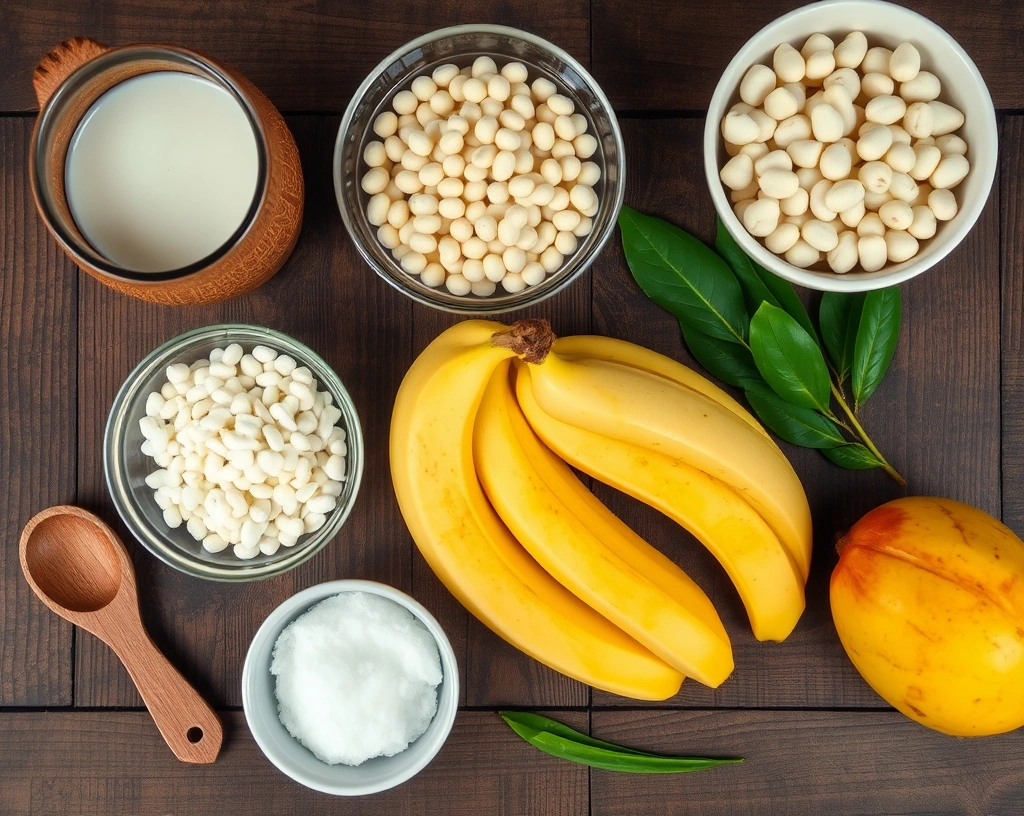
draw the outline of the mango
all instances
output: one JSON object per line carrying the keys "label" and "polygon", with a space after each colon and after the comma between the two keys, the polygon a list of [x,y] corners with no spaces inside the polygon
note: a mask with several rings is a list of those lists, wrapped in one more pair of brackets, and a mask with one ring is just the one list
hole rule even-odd
{"label": "mango", "polygon": [[972,737],[1004,733],[1024,725],[1024,542],[991,515],[965,504],[943,498],[911,497],[887,503],[863,516],[837,544],[840,557],[831,579],[830,594],[833,617],[842,644],[857,670],[881,697],[912,720],[949,735]]}

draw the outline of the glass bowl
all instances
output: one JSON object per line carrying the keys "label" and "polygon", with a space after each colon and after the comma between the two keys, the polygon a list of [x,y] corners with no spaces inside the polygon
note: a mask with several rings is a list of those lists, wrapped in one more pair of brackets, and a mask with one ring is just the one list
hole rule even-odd
{"label": "glass bowl", "polygon": [[[379,63],[356,91],[344,115],[336,141],[333,170],[336,196],[344,224],[363,259],[386,281],[416,301],[444,311],[467,314],[495,314],[531,306],[564,289],[590,266],[612,233],[624,198],[625,180],[624,142],[612,107],[595,80],[574,58],[553,44],[527,32],[508,27],[488,25],[465,25],[436,30],[406,44]],[[540,283],[513,294],[503,292],[500,285],[490,297],[452,295],[445,287],[430,288],[405,271],[376,237],[377,228],[370,224],[365,213],[369,196],[361,189],[360,180],[367,167],[361,156],[367,143],[378,138],[371,127],[378,114],[391,109],[391,100],[399,91],[407,89],[413,78],[448,62],[463,68],[479,56],[493,56],[498,61],[522,61],[530,71],[530,81],[541,75],[553,81],[589,121],[588,131],[598,140],[598,149],[590,159],[601,167],[602,177],[595,189],[600,204],[591,233],[580,240],[578,247],[559,268]]]}
{"label": "glass bowl", "polygon": [[[140,362],[121,387],[110,410],[104,436],[103,465],[108,488],[119,515],[135,537],[156,557],[182,572],[204,579],[229,582],[242,582],[279,575],[311,558],[333,538],[344,524],[356,500],[363,469],[363,442],[358,416],[347,390],[332,369],[312,350],[288,336],[268,328],[241,324],[225,324],[190,330],[161,345]],[[149,394],[166,382],[165,368],[174,363],[191,364],[218,347],[222,348],[237,342],[249,353],[255,345],[264,345],[286,354],[311,370],[320,390],[329,392],[342,415],[338,423],[347,432],[346,477],[338,503],[319,530],[302,536],[294,547],[280,547],[274,555],[261,554],[247,561],[234,557],[231,546],[218,553],[210,553],[181,526],[175,529],[169,528],[145,478],[159,466],[140,450],[144,439],[139,426]]]}

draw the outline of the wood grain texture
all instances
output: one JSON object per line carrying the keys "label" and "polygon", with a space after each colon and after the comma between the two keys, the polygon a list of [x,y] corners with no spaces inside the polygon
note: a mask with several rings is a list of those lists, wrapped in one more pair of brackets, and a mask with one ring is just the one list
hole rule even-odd
{"label": "wood grain texture", "polygon": [[[782,444],[807,489],[815,525],[815,550],[807,592],[807,610],[794,633],[782,644],[757,642],[751,635],[744,610],[725,573],[699,543],[666,518],[602,485],[594,489],[622,519],[679,563],[710,594],[732,638],[736,663],[735,675],[715,692],[689,680],[670,704],[682,706],[794,707],[875,706],[885,705],[856,673],[839,644],[829,612],[828,578],[836,562],[834,538],[871,508],[902,495],[943,495],[973,504],[999,516],[1000,502],[999,443],[998,191],[965,242],[937,267],[903,286],[903,332],[888,376],[862,412],[865,426],[881,449],[910,482],[903,490],[881,472],[843,471],[812,451]],[[700,154],[701,122],[689,119],[626,121],[625,138],[630,161],[626,204],[664,218],[713,243],[715,214],[700,165],[687,158]],[[632,279],[616,235],[594,267],[594,331],[640,343],[698,368],[684,347],[676,320],[648,301]],[[595,692],[594,705],[622,705],[622,699]],[[950,309],[950,303],[963,301],[972,308]],[[818,297],[810,297],[813,313]]]}
{"label": "wood grain texture", "polygon": [[[771,3],[743,0],[709,3],[678,3],[673,0],[652,0],[641,8],[615,0],[593,0],[592,9],[594,75],[618,110],[703,110],[708,107],[714,88],[732,57],[750,37],[782,14],[806,4],[799,0],[783,0]],[[1017,0],[1001,0],[972,6],[969,14],[957,0],[906,0],[901,3],[926,16],[950,33],[974,60],[986,82],[997,108],[1019,108],[1024,106],[1024,91],[1017,80],[1020,37],[1024,36],[1024,18]],[[846,23],[851,30],[859,25],[853,18]]]}
{"label": "wood grain texture", "polygon": [[499,23],[527,29],[566,49],[585,65],[590,65],[589,6],[585,0],[566,0],[560,4],[534,0],[512,4],[491,0],[468,3],[411,4],[393,0],[365,4],[331,0],[253,5],[242,0],[182,5],[178,0],[117,0],[107,3],[66,0],[5,0],[0,35],[0,111],[29,111],[37,109],[30,78],[38,61],[60,41],[83,34],[112,46],[139,42],[174,43],[206,53],[239,69],[282,110],[340,112],[372,67],[397,47],[417,36],[445,26],[469,23]]}
{"label": "wood grain texture", "polygon": [[0,389],[3,395],[0,413],[0,484],[4,493],[0,515],[0,705],[69,705],[72,701],[72,627],[55,616],[35,598],[20,571],[16,543],[22,526],[38,511],[52,504],[74,501],[76,494],[75,394],[73,387],[77,362],[77,284],[75,268],[52,241],[36,215],[28,187],[26,159],[32,122],[25,119],[0,118],[0,338]]}
{"label": "wood grain texture", "polygon": [[[338,374],[352,396],[362,423],[366,454],[364,476],[356,506],[339,535],[316,557],[286,575],[250,584],[215,584],[185,576],[157,561],[131,539],[122,525],[114,524],[134,557],[144,621],[155,641],[205,698],[217,705],[239,705],[242,662],[252,636],[270,611],[295,591],[323,581],[347,577],[379,580],[407,591],[411,588],[411,549],[390,488],[386,438],[391,405],[401,377],[408,366],[410,349],[409,302],[377,279],[357,256],[338,215],[329,170],[338,121],[334,118],[294,117],[288,119],[300,148],[308,194],[301,243],[280,273],[258,290],[235,300],[211,306],[170,309],[127,298],[83,276],[79,429],[81,503],[113,524],[117,518],[106,496],[101,467],[102,432],[113,395],[138,361],[154,347],[188,328],[228,321],[265,325],[283,331],[315,349]],[[76,704],[87,706],[135,706],[141,703],[117,659],[91,637],[83,634],[77,650]]]}
{"label": "wood grain texture", "polygon": [[[414,556],[414,594],[436,615],[451,639],[459,661],[462,701],[465,705],[495,707],[508,706],[584,706],[590,701],[589,687],[561,675],[519,652],[472,617],[441,584],[417,550]],[[589,308],[591,282],[589,272],[570,287],[532,309],[493,316],[495,320],[508,324],[524,317],[543,317],[551,321],[555,333],[571,334],[588,332],[590,324]],[[463,317],[443,313],[416,305],[413,312],[414,332],[414,354],[418,353],[443,330],[460,321]]]}
{"label": "wood grain texture", "polygon": [[[365,815],[494,816],[586,816],[588,812],[588,769],[546,756],[521,740],[492,712],[461,712],[443,750],[417,777],[390,791],[363,797],[334,797],[309,790],[281,774],[262,754],[250,736],[241,711],[225,714],[225,746],[217,763],[209,766],[183,766],[167,750],[144,712],[38,713],[12,713],[0,717],[0,811],[7,816],[107,816],[111,814],[182,814],[206,816],[247,811],[285,816]],[[551,715],[585,732],[588,725],[585,712],[555,712]]]}
{"label": "wood grain texture", "polygon": [[1000,151],[1002,159],[998,184],[1001,197],[1001,231],[1002,321],[1001,344],[1002,366],[1002,435],[1003,521],[1020,536],[1024,536],[1024,492],[1020,489],[1024,481],[1024,187],[1020,184],[1024,171],[1024,116],[1007,116],[1002,123]]}
{"label": "wood grain texture", "polygon": [[593,712],[592,734],[599,738],[655,752],[700,756],[745,757],[745,762],[693,774],[646,777],[593,770],[591,782],[592,814],[598,816],[657,813],[661,816],[776,816],[819,816],[825,814],[910,816],[1012,816],[1019,813],[1024,787],[1024,732],[973,740],[956,739],[929,730],[893,712],[761,712],[727,711],[673,712],[659,711]]}

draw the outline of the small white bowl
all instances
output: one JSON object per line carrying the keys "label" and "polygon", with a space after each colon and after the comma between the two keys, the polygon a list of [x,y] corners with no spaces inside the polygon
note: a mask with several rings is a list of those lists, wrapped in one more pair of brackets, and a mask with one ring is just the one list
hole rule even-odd
{"label": "small white bowl", "polygon": [[[271,613],[256,634],[248,650],[242,674],[242,698],[245,717],[254,738],[266,757],[283,773],[306,787],[333,795],[354,796],[375,793],[392,788],[413,777],[434,758],[446,740],[454,723],[458,705],[459,685],[457,664],[451,644],[437,621],[424,607],[409,596],[387,585],[366,580],[337,580],[313,586],[289,598]],[[438,709],[426,731],[404,751],[393,756],[370,759],[358,766],[330,765],[316,758],[312,752],[291,736],[279,719],[275,687],[276,681],[270,670],[274,645],[285,627],[322,600],[344,592],[367,592],[392,600],[412,612],[434,636],[440,656],[443,678],[438,690]]]}
{"label": "small white bowl", "polygon": [[[728,65],[713,94],[704,129],[704,158],[706,178],[718,213],[729,232],[749,256],[772,272],[793,283],[824,291],[866,291],[901,283],[933,267],[962,241],[978,218],[988,198],[996,170],[998,142],[995,110],[987,87],[976,66],[961,46],[942,28],[916,12],[881,0],[827,0],[797,9],[777,19],[750,38]],[[745,229],[733,211],[727,191],[718,175],[727,158],[720,132],[722,118],[737,100],[740,81],[749,67],[757,63],[770,65],[774,50],[785,41],[799,49],[810,34],[821,31],[839,41],[852,30],[864,31],[870,46],[880,45],[892,48],[904,41],[911,41],[921,53],[922,68],[936,74],[942,83],[941,99],[963,111],[966,121],[958,133],[968,144],[968,158],[972,167],[967,177],[954,191],[960,208],[955,218],[940,225],[934,237],[923,242],[920,253],[904,263],[888,264],[876,273],[854,272],[842,274],[795,267],[767,249]]]}

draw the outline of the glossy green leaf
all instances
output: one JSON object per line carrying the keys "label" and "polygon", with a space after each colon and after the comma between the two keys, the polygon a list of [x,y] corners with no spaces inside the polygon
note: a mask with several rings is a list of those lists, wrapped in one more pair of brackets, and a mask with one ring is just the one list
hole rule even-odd
{"label": "glossy green leaf", "polygon": [[858,442],[839,446],[821,451],[826,457],[836,464],[847,469],[857,470],[877,468],[883,465],[873,453],[866,447]]}
{"label": "glossy green leaf", "polygon": [[746,398],[756,414],[768,428],[787,442],[804,447],[820,449],[832,448],[846,443],[839,429],[833,422],[812,409],[796,405],[781,398],[767,386],[757,384],[746,387],[745,392]]}
{"label": "glossy green leaf", "polygon": [[742,759],[717,759],[697,757],[674,757],[643,753],[592,738],[555,721],[525,712],[501,711],[500,715],[511,728],[527,742],[548,754],[580,764],[612,771],[648,774],[677,773],[699,771],[720,765],[742,762]]}
{"label": "glossy green leaf", "polygon": [[711,374],[729,385],[744,388],[751,383],[762,383],[763,379],[757,369],[750,351],[743,346],[711,338],[688,326],[681,324],[684,339],[688,349],[701,366]]}
{"label": "glossy green leaf", "polygon": [[716,250],[729,265],[739,280],[750,316],[754,314],[763,302],[767,302],[787,312],[805,329],[811,337],[817,338],[817,334],[804,305],[800,300],[793,285],[772,273],[749,258],[728,231],[719,217],[717,227]]}
{"label": "glossy green leaf", "polygon": [[741,344],[746,342],[749,324],[739,284],[726,263],[714,252],[700,241],[679,228],[660,219],[648,216],[624,206],[618,217],[624,250],[632,275],[649,298],[673,314],[681,321],[714,338]]}
{"label": "glossy green leaf", "polygon": [[852,362],[851,381],[854,399],[854,412],[858,410],[874,392],[884,376],[890,363],[899,337],[901,317],[901,298],[897,286],[868,292],[865,296],[859,323]]}
{"label": "glossy green leaf", "polygon": [[851,293],[825,292],[822,297],[819,312],[819,323],[823,342],[841,384],[846,380],[852,367],[855,345],[865,296],[864,293]]}
{"label": "glossy green leaf", "polygon": [[775,392],[786,401],[805,408],[828,412],[831,391],[829,373],[820,348],[812,337],[786,311],[764,302],[750,321],[750,346],[756,365],[762,376]]}

